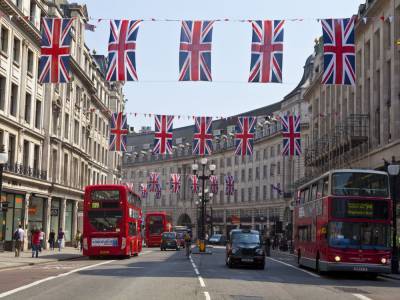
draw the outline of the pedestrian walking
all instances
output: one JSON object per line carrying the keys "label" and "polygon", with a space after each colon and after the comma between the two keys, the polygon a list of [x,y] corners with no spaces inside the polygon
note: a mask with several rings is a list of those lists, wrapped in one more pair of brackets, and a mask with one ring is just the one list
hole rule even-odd
{"label": "pedestrian walking", "polygon": [[44,238],[45,234],[42,228],[41,228],[39,232],[40,245],[39,246],[39,252],[43,251],[41,250],[44,249]]}
{"label": "pedestrian walking", "polygon": [[61,227],[58,232],[57,240],[58,242],[59,252],[61,251],[62,245],[63,240],[65,235]]}
{"label": "pedestrian walking", "polygon": [[270,257],[268,256],[272,255],[270,254],[271,248],[271,241],[268,234],[266,233],[264,236],[264,243],[266,256]]}
{"label": "pedestrian walking", "polygon": [[75,236],[75,248],[79,248],[79,246],[81,238],[81,234],[79,230],[77,230],[77,232]]}
{"label": "pedestrian walking", "polygon": [[34,229],[33,229],[31,233],[32,233],[31,238],[32,254],[32,258],[34,257],[38,258],[38,255],[40,247],[40,230]]}
{"label": "pedestrian walking", "polygon": [[23,246],[24,236],[25,238],[25,233],[23,229],[22,230],[22,225],[19,225],[18,229],[14,232],[15,248],[15,257],[19,257],[20,255],[21,250]]}
{"label": "pedestrian walking", "polygon": [[50,246],[50,249],[54,251],[55,245],[55,234],[54,229],[51,229],[51,231],[49,235],[49,239],[48,242]]}
{"label": "pedestrian walking", "polygon": [[83,249],[83,234],[81,234],[80,239],[80,250],[82,253]]}
{"label": "pedestrian walking", "polygon": [[191,250],[191,238],[188,232],[186,232],[184,237],[185,245],[186,255],[189,259],[190,256]]}

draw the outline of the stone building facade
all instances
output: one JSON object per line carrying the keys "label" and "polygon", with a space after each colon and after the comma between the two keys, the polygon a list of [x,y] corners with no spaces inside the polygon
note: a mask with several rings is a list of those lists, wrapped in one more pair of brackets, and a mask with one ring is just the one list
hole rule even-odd
{"label": "stone building facade", "polygon": [[[85,43],[85,23],[88,19],[86,6],[68,3],[68,1],[0,0],[0,9],[3,16],[0,22],[0,142],[9,154],[9,162],[4,166],[2,200],[8,202],[8,210],[0,213],[0,240],[6,249],[11,249],[12,232],[21,224],[28,231],[33,228],[43,228],[47,236],[51,229],[57,231],[60,227],[65,231],[67,244],[71,242],[77,230],[82,230],[82,211],[83,187],[88,184],[120,182],[121,154],[108,151],[108,144],[110,111],[122,111],[124,107],[122,84],[110,84],[104,80],[104,56],[91,54]],[[40,18],[45,16],[54,17],[75,17],[72,31],[71,60],[72,81],[68,84],[39,84],[38,79],[38,63],[40,52]],[[25,248],[30,240],[26,239]]]}
{"label": "stone building facade", "polygon": [[[219,190],[207,204],[207,220],[209,232],[219,232],[226,234],[231,229],[240,226],[246,226],[261,230],[269,230],[273,234],[285,231],[290,237],[291,205],[294,182],[304,176],[304,160],[300,158],[293,158],[283,157],[281,153],[282,138],[280,122],[275,118],[268,117],[282,115],[289,112],[307,115],[308,109],[303,100],[303,95],[311,68],[311,60],[307,59],[304,74],[298,86],[281,101],[240,115],[246,116],[257,116],[256,136],[254,144],[254,155],[245,157],[235,156],[234,145],[234,132],[237,118],[233,117],[226,119],[213,121],[213,155],[207,156],[208,162],[216,165],[215,173],[218,177],[219,183]],[[146,183],[150,172],[159,172],[162,189],[161,199],[155,199],[155,193],[150,193],[144,201],[144,212],[155,211],[166,211],[172,214],[174,225],[185,225],[197,227],[199,215],[197,204],[199,196],[191,192],[189,177],[192,173],[191,165],[195,162],[200,163],[200,156],[192,156],[192,142],[194,126],[173,129],[173,154],[164,156],[152,154],[154,132],[133,133],[128,136],[128,151],[123,158],[123,181],[132,184],[138,193],[140,183]],[[169,176],[173,173],[181,174],[182,180],[181,191],[178,195],[168,191]],[[233,175],[235,179],[235,190],[233,196],[226,196],[224,192],[224,175]],[[302,121],[302,129],[308,129],[308,118],[304,117]],[[281,193],[272,187],[279,187]],[[205,186],[210,190],[209,183]]]}
{"label": "stone building facade", "polygon": [[310,85],[305,92],[304,99],[309,105],[311,120],[310,136],[306,146],[306,171],[307,178],[314,177],[329,169],[338,168],[363,168],[385,170],[385,161],[389,162],[393,161],[400,163],[400,120],[398,116],[400,109],[400,1],[394,0],[372,0],[360,5],[355,30],[356,58],[356,86],[329,86],[321,84],[323,65],[322,41],[316,42],[313,58],[314,64]]}

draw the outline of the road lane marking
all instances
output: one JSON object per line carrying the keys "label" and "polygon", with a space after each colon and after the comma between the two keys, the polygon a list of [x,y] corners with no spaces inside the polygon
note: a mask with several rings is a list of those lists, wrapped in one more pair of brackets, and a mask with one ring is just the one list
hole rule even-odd
{"label": "road lane marking", "polygon": [[353,293],[355,294],[351,294],[354,296],[358,298],[358,299],[365,300],[372,300],[372,299],[364,295],[360,294]]}
{"label": "road lane marking", "polygon": [[97,264],[91,265],[73,270],[65,273],[60,274],[56,276],[51,276],[31,283],[14,289],[0,294],[0,298],[3,298],[32,287],[40,284],[54,279],[63,277],[80,271],[95,267],[113,262],[114,260],[108,260],[110,261],[102,262]]}
{"label": "road lane marking", "polygon": [[[202,288],[204,288],[206,287],[205,283],[203,279],[200,275],[200,271],[199,273],[198,269],[191,256],[189,256],[190,261],[195,272]],[[210,295],[208,291],[204,291],[204,293],[206,300],[211,300],[211,299]]]}
{"label": "road lane marking", "polygon": [[284,265],[295,269],[301,271],[310,275],[317,278],[318,278],[322,277],[318,275],[308,271],[302,269],[287,263],[281,261],[276,259],[270,258],[272,257],[266,257],[269,259],[276,262],[280,263]]}
{"label": "road lane marking", "polygon": [[198,276],[198,279],[200,283],[201,287],[205,287],[205,283],[202,277],[200,276]]}

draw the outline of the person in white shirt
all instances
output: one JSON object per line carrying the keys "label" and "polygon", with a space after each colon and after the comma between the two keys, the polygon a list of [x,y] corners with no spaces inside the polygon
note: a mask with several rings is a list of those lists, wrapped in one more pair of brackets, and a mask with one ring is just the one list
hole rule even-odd
{"label": "person in white shirt", "polygon": [[15,245],[15,257],[19,257],[20,255],[20,251],[22,250],[24,239],[25,233],[23,229],[22,230],[22,225],[19,225],[19,228],[15,231],[14,235]]}
{"label": "person in white shirt", "polygon": [[41,227],[39,234],[40,244],[39,248],[40,246],[39,250],[41,253],[42,249],[44,249],[44,239],[45,233],[44,233],[42,228]]}

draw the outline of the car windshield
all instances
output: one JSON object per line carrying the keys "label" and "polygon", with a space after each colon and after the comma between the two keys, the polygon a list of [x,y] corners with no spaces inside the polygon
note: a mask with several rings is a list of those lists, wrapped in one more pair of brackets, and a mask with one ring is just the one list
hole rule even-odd
{"label": "car windshield", "polygon": [[387,224],[361,223],[339,222],[330,222],[328,235],[329,245],[333,247],[344,248],[365,249],[384,250],[389,248],[389,228]]}
{"label": "car windshield", "polygon": [[238,232],[240,233],[233,233],[232,236],[232,243],[238,243],[251,244],[260,243],[260,238],[259,234],[251,233],[244,233]]}
{"label": "car windshield", "polygon": [[96,210],[92,211],[88,211],[88,218],[91,225],[94,230],[94,231],[103,232],[115,232],[118,227],[119,229],[120,223],[120,221],[122,217],[122,211],[118,210],[109,211],[103,210],[101,211]]}
{"label": "car windshield", "polygon": [[163,233],[162,236],[163,239],[175,239],[176,234],[172,232],[166,232],[168,233]]}

